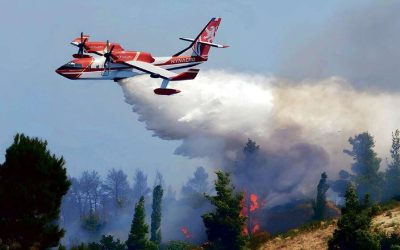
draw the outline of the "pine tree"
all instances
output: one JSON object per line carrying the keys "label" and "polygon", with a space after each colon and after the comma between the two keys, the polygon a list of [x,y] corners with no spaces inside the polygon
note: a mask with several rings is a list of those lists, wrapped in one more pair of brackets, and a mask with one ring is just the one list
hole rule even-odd
{"label": "pine tree", "polygon": [[388,168],[385,173],[386,184],[385,197],[389,199],[395,197],[400,197],[400,131],[396,130],[392,135],[392,144],[390,152],[391,154],[391,161],[388,166]]}
{"label": "pine tree", "polygon": [[215,188],[218,193],[214,196],[206,195],[206,197],[216,208],[214,212],[207,213],[202,216],[203,221],[205,226],[209,244],[209,249],[228,250],[239,250],[244,249],[246,242],[246,238],[242,234],[246,219],[241,215],[243,195],[242,193],[235,193],[228,174],[221,171],[216,171],[217,179],[215,182]]}
{"label": "pine tree", "polygon": [[153,190],[153,202],[152,206],[151,223],[151,241],[157,244],[158,245],[160,245],[161,241],[161,206],[163,194],[163,189],[161,185],[157,185]]}
{"label": "pine tree", "polygon": [[56,223],[59,218],[62,197],[67,193],[70,183],[67,178],[64,159],[51,154],[47,148],[47,142],[36,138],[31,138],[22,134],[17,134],[14,138],[13,144],[6,150],[5,161],[0,167],[0,238],[4,243],[15,242],[21,245],[21,249],[28,249],[32,247],[43,249],[57,246],[64,233]]}
{"label": "pine tree", "polygon": [[148,226],[145,222],[145,215],[144,198],[142,195],[135,207],[134,217],[132,221],[130,233],[126,242],[128,250],[150,250],[157,249],[156,245],[148,240],[147,236],[148,232]]}
{"label": "pine tree", "polygon": [[379,237],[370,230],[373,212],[370,200],[370,196],[366,195],[363,202],[359,202],[354,185],[350,185],[345,196],[346,200],[345,205],[342,209],[342,215],[337,223],[337,227],[328,243],[328,249],[336,249],[347,250],[353,249],[380,249]]}
{"label": "pine tree", "polygon": [[376,201],[380,200],[381,196],[381,187],[382,177],[379,171],[381,159],[377,157],[377,153],[373,150],[375,145],[373,136],[366,132],[357,135],[353,138],[349,138],[349,142],[352,146],[352,150],[344,150],[344,152],[352,157],[355,162],[352,165],[352,170],[354,174],[353,178],[357,188],[357,193],[359,196],[363,196],[367,194],[370,194],[373,200]]}
{"label": "pine tree", "polygon": [[326,192],[328,191],[329,187],[327,183],[327,176],[325,172],[321,174],[321,178],[317,187],[317,196],[314,208],[314,220],[323,220],[325,216],[326,208]]}

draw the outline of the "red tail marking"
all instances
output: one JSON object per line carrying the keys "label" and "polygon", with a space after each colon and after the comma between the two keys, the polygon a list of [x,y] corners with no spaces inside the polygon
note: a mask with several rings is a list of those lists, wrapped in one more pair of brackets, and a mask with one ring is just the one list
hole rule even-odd
{"label": "red tail marking", "polygon": [[[213,18],[215,19],[211,20],[200,36],[199,41],[205,42],[212,43],[214,39],[220,23],[221,22],[221,18]],[[210,48],[210,46],[205,44],[195,43],[193,46],[194,51],[199,55],[203,57],[207,56],[209,52]]]}

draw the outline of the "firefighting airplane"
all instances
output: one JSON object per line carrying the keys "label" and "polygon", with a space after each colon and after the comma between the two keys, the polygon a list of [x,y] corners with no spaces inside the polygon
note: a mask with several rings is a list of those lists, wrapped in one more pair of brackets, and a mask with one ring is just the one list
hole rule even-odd
{"label": "firefighting airplane", "polygon": [[[148,74],[153,78],[162,78],[163,80],[160,88],[155,89],[154,93],[160,95],[170,95],[179,93],[181,90],[167,88],[169,81],[193,80],[197,75],[200,69],[194,69],[193,67],[207,61],[210,47],[225,48],[229,46],[212,43],[222,18],[212,18],[205,27],[195,39],[189,38],[179,38],[182,40],[190,42],[190,45],[181,51],[169,57],[153,57],[150,53],[135,51],[127,51],[122,48],[120,44],[107,42],[89,42],[89,36],[81,33],[81,36],[73,40],[71,44],[78,47],[78,53],[73,55],[75,59],[62,66],[56,70],[57,73],[69,79],[76,80],[86,80],[90,79],[99,80],[112,80],[116,81],[144,74]],[[180,73],[175,73],[174,71],[183,69],[188,68],[188,70]],[[93,56],[83,52],[94,54]]]}

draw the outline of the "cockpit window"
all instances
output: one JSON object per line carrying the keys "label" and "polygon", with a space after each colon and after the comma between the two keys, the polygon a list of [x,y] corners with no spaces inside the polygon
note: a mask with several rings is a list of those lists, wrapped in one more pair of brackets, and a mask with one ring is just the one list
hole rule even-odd
{"label": "cockpit window", "polygon": [[75,63],[72,61],[64,65],[64,67],[69,68],[82,68],[82,64],[76,63]]}

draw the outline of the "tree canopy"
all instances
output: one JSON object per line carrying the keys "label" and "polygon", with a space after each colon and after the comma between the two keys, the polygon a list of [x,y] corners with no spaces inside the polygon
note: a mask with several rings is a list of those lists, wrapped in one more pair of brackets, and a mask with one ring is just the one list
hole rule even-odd
{"label": "tree canopy", "polygon": [[152,205],[151,224],[151,241],[152,241],[158,245],[162,244],[161,243],[161,212],[162,212],[161,208],[163,193],[163,189],[161,185],[157,185],[153,190],[153,201]]}
{"label": "tree canopy", "polygon": [[344,150],[344,153],[348,154],[353,158],[354,162],[351,167],[354,174],[353,179],[356,186],[357,194],[363,197],[366,193],[370,194],[373,200],[380,200],[381,196],[381,192],[382,176],[379,171],[381,160],[377,155],[374,149],[375,144],[373,136],[368,133],[369,132],[365,132],[355,136],[354,138],[349,138],[349,142],[352,146],[352,150]]}
{"label": "tree canopy", "polygon": [[202,216],[203,220],[205,226],[209,244],[208,249],[229,250],[238,250],[243,249],[246,243],[246,238],[243,234],[243,227],[244,229],[246,218],[240,214],[243,208],[242,202],[244,197],[242,193],[237,193],[235,192],[230,180],[229,174],[221,171],[216,171],[217,179],[215,182],[215,187],[217,194],[214,196],[206,195],[207,198],[215,208],[214,212],[207,213]]}
{"label": "tree canopy", "polygon": [[68,180],[64,166],[65,162],[63,157],[57,157],[47,149],[47,142],[36,138],[31,138],[22,134],[17,134],[14,138],[13,144],[6,150],[5,161],[0,167],[0,239],[6,243],[16,243],[20,245],[22,249],[28,249],[33,246],[42,249],[57,246],[64,232],[57,224],[59,217],[61,201],[63,196],[67,193],[70,183]]}
{"label": "tree canopy", "polygon": [[400,131],[396,130],[392,135],[392,143],[390,151],[391,156],[391,160],[388,165],[388,167],[385,173],[385,181],[386,179],[385,188],[385,198],[387,199],[394,198],[392,197],[400,198]]}
{"label": "tree canopy", "polygon": [[133,218],[129,235],[126,243],[128,250],[150,250],[157,249],[157,246],[153,242],[149,241],[147,237],[148,231],[148,226],[145,222],[145,215],[144,198],[142,195],[135,207],[134,217]]}
{"label": "tree canopy", "polygon": [[345,205],[342,209],[342,214],[337,223],[337,229],[334,230],[333,236],[328,243],[329,249],[371,249],[380,249],[380,244],[378,235],[370,232],[373,210],[370,201],[369,195],[366,195],[363,201],[359,201],[354,185],[350,185],[345,196]]}

